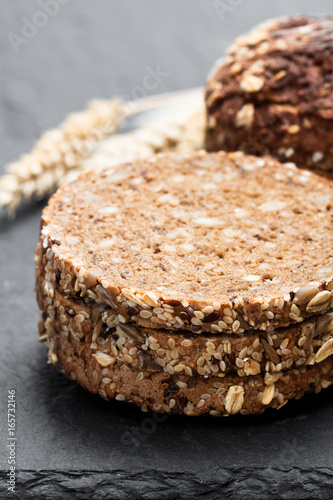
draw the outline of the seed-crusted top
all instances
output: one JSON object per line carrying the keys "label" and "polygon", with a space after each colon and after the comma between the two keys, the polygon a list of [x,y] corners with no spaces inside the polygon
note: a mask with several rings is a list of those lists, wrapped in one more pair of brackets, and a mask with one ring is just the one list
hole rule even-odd
{"label": "seed-crusted top", "polygon": [[328,170],[332,170],[333,90],[332,69],[333,65],[333,17],[318,19],[301,17],[275,19],[259,25],[248,33],[236,39],[223,59],[218,62],[208,79],[206,90],[206,100],[208,121],[207,125],[206,144],[207,149],[241,150],[261,154],[270,154],[282,161],[294,161],[300,165]]}
{"label": "seed-crusted top", "polygon": [[59,190],[51,199],[42,216],[41,253],[37,258],[38,272],[49,284],[51,297],[53,287],[60,287],[65,295],[80,293],[100,303],[108,304],[117,315],[115,320],[123,323],[133,321],[145,326],[201,331],[241,333],[250,328],[271,329],[301,321],[306,317],[323,311],[331,305],[332,271],[333,259],[332,204],[333,182],[306,171],[299,170],[292,164],[281,164],[273,160],[247,156],[240,153],[214,153],[199,152],[192,154],[163,154],[100,172],[91,172]]}

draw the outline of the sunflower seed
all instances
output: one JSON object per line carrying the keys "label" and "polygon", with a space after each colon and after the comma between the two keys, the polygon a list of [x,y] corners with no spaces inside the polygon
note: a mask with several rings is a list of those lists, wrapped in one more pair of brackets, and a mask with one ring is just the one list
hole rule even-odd
{"label": "sunflower seed", "polygon": [[280,361],[280,359],[278,355],[272,346],[270,346],[268,342],[264,339],[261,340],[265,352],[267,356],[274,364],[278,364]]}
{"label": "sunflower seed", "polygon": [[329,356],[333,354],[333,338],[331,338],[325,342],[321,347],[316,354],[316,362],[320,362],[324,360]]}
{"label": "sunflower seed", "polygon": [[297,305],[303,305],[309,302],[316,294],[318,290],[317,287],[309,286],[305,286],[298,289],[300,290],[297,291],[293,300],[293,303]]}
{"label": "sunflower seed", "polygon": [[329,304],[331,300],[332,296],[331,292],[330,292],[326,290],[318,293],[308,304],[306,308],[307,312],[318,312],[325,309]]}

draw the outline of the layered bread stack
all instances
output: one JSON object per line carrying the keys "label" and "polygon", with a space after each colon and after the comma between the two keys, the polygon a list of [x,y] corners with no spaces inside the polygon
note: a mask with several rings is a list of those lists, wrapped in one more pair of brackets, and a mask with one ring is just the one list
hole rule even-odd
{"label": "layered bread stack", "polygon": [[333,17],[318,19],[303,17],[274,19],[258,26],[235,41],[224,58],[218,62],[208,79],[206,90],[207,123],[206,136],[206,149],[210,151],[224,150],[229,151],[241,150],[247,153],[259,155],[270,155],[284,162],[294,161],[298,166],[317,170],[331,176],[333,171],[333,82],[332,78],[333,58]]}
{"label": "layered bread stack", "polygon": [[332,297],[333,281],[332,182],[307,171],[299,170],[293,165],[236,153],[198,153],[189,154],[162,154],[98,173],[91,172],[59,190],[51,199],[42,216],[41,239],[36,253],[37,273],[36,287],[41,314],[40,335],[49,347],[49,361],[70,379],[75,380],[88,390],[105,398],[136,403],[144,411],[220,415],[260,413],[269,407],[280,408],[289,400],[329,386],[333,380],[333,348]]}

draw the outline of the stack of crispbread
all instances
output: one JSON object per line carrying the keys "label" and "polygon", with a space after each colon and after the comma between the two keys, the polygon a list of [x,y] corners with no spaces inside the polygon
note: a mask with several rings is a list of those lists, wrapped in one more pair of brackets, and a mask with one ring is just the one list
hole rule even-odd
{"label": "stack of crispbread", "polygon": [[162,154],[98,173],[91,172],[59,190],[52,198],[43,212],[40,243],[36,252],[38,302],[42,314],[40,334],[47,341],[50,362],[69,378],[106,399],[134,402],[145,411],[219,415],[259,413],[270,407],[281,408],[288,400],[329,386],[333,380],[332,288],[333,282],[332,182],[307,171],[299,170],[293,165],[236,153],[198,153],[189,154]]}

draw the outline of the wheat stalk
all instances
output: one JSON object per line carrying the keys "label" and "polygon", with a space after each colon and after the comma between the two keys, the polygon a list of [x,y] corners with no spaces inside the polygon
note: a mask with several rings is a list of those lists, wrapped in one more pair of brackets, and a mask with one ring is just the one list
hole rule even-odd
{"label": "wheat stalk", "polygon": [[5,175],[0,180],[0,207],[4,207],[10,213],[14,213],[21,202],[33,198],[43,198],[57,187],[60,179],[70,170],[76,168],[81,159],[90,154],[98,142],[106,136],[115,132],[120,126],[124,116],[122,103],[118,100],[104,101],[95,100],[91,102],[87,110],[69,115],[60,127],[46,132],[36,143],[30,154],[24,155],[17,161],[10,164]]}
{"label": "wheat stalk", "polygon": [[[202,90],[177,93],[173,95],[155,96],[126,104],[118,100],[93,100],[86,110],[72,114],[57,128],[43,134],[29,154],[21,156],[19,160],[10,164],[5,175],[0,178],[0,206],[13,215],[22,201],[34,198],[40,199],[49,195],[65,183],[77,177],[82,171],[101,168],[158,152],[174,149],[185,150],[202,148],[204,120]],[[165,118],[151,121],[149,125],[134,132],[126,134],[113,135],[121,126],[125,118],[134,114],[168,104],[176,105],[176,111],[166,113]]]}
{"label": "wheat stalk", "polygon": [[146,125],[130,133],[113,135],[102,141],[96,148],[93,154],[81,161],[80,166],[67,174],[61,183],[65,183],[75,179],[81,172],[89,170],[98,170],[111,167],[123,162],[131,161],[156,153],[176,150],[181,153],[201,149],[203,145],[203,141],[205,122],[205,113],[203,103],[196,95],[187,98],[182,108],[168,109],[166,113],[150,120]]}

